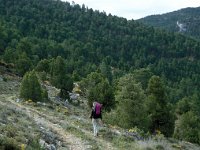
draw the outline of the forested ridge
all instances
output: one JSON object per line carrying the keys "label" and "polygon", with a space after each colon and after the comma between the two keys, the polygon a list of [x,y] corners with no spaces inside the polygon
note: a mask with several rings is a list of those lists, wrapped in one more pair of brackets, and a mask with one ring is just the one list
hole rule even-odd
{"label": "forested ridge", "polygon": [[199,39],[200,37],[200,27],[199,29],[200,21],[200,16],[199,18],[200,11],[200,7],[195,7],[197,8],[185,8],[172,12],[170,12],[165,14],[157,15],[153,15],[142,18],[137,21],[142,22],[145,24],[153,26],[159,28],[165,29],[172,32],[181,32],[181,33],[191,37]]}
{"label": "forested ridge", "polygon": [[[62,2],[58,0],[21,0],[17,1],[9,0],[0,0],[0,57],[3,62],[14,64],[15,71],[21,76],[27,73],[26,78],[31,78],[31,74],[35,79],[35,72],[33,71],[28,75],[27,71],[35,70],[42,73],[44,80],[49,79],[53,85],[61,89],[61,97],[67,97],[66,92],[72,90],[73,82],[78,81],[84,82],[81,84],[91,90],[88,91],[89,106],[94,98],[99,98],[105,105],[106,110],[110,111],[112,107],[116,106],[116,112],[127,110],[128,106],[136,105],[128,100],[137,99],[137,104],[144,101],[145,106],[141,105],[138,111],[142,114],[141,110],[145,110],[149,117],[141,122],[129,120],[124,125],[124,120],[119,121],[118,125],[127,128],[137,126],[145,130],[153,132],[158,128],[166,136],[173,136],[179,139],[183,139],[200,144],[200,132],[198,128],[183,134],[180,133],[185,123],[184,118],[195,119],[192,120],[196,127],[200,126],[199,121],[199,113],[200,67],[200,42],[194,39],[178,33],[173,33],[160,29],[156,29],[133,20],[129,20],[94,10],[83,5],[81,6],[74,3]],[[139,89],[133,94],[130,89]],[[124,104],[123,99],[126,99],[127,105]],[[178,125],[173,125],[176,119]],[[135,118],[141,120],[136,114]],[[191,136],[186,136],[190,133],[194,134]],[[130,115],[125,117],[132,118]],[[118,100],[116,104],[114,99]],[[122,112],[121,118],[124,117]],[[123,107],[120,108],[118,104]]]}

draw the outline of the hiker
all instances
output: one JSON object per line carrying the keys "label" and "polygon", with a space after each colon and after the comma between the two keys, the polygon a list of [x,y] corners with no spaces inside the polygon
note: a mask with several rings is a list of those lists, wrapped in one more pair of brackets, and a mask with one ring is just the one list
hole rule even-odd
{"label": "hiker", "polygon": [[91,114],[90,118],[92,119],[93,128],[94,136],[98,136],[99,126],[100,128],[100,122],[102,125],[102,111],[101,113],[102,104],[101,104],[97,102],[93,102],[93,105]]}

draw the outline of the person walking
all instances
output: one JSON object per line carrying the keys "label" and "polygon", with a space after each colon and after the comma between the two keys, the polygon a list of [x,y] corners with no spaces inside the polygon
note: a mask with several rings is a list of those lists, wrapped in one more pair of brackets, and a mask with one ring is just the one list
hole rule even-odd
{"label": "person walking", "polygon": [[100,122],[102,125],[102,109],[101,111],[102,107],[102,104],[101,104],[97,102],[93,102],[93,105],[90,118],[92,119],[93,128],[93,132],[95,137],[98,136],[99,129],[100,125]]}

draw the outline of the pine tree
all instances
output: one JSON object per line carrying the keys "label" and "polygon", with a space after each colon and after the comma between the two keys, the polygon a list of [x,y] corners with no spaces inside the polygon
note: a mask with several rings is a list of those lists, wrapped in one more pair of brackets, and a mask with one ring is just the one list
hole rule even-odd
{"label": "pine tree", "polygon": [[153,134],[157,130],[162,131],[160,132],[167,136],[171,136],[173,132],[174,126],[174,117],[171,109],[169,104],[167,102],[166,92],[165,91],[163,83],[162,85],[162,80],[157,76],[152,76],[149,81],[147,90],[148,94],[148,98],[146,102],[148,115],[149,115],[151,120],[150,126],[150,130]]}
{"label": "pine tree", "polygon": [[91,108],[93,102],[96,101],[97,101],[103,104],[104,109],[110,111],[113,106],[114,108],[115,103],[114,98],[113,88],[110,85],[108,81],[101,73],[93,72],[87,76],[87,78],[83,79],[81,85],[82,87],[87,89],[86,94],[86,95],[88,98],[88,104]]}
{"label": "pine tree", "polygon": [[190,97],[186,97],[177,102],[176,109],[177,120],[176,120],[175,124],[174,137],[181,140],[185,140],[191,142],[200,144],[200,116],[199,118],[200,110],[200,105],[199,101],[198,96],[199,95],[195,94],[194,95]]}
{"label": "pine tree", "polygon": [[181,140],[185,140],[187,141],[196,143],[200,144],[200,120],[199,116],[198,116],[194,113],[195,112],[189,111],[179,116],[178,120],[176,120],[176,125],[174,133],[174,137]]}
{"label": "pine tree", "polygon": [[69,98],[68,91],[71,91],[73,88],[73,82],[72,78],[68,75],[66,73],[66,65],[63,58],[60,56],[57,57],[57,58],[52,61],[51,68],[51,83],[58,88],[62,89],[61,90],[60,95],[62,98]]}
{"label": "pine tree", "polygon": [[110,84],[112,83],[112,76],[111,67],[105,62],[107,61],[103,61],[100,65],[100,69],[102,74],[107,78]]}
{"label": "pine tree", "polygon": [[146,130],[148,126],[148,119],[146,116],[146,109],[144,104],[146,97],[142,88],[141,84],[136,82],[134,77],[131,73],[120,78],[116,95],[117,106],[117,110],[118,124],[123,127],[127,128],[131,128],[136,126],[141,129]]}
{"label": "pine tree", "polygon": [[43,101],[42,93],[43,93],[42,89],[35,72],[33,71],[29,72],[27,72],[24,76],[21,84],[20,91],[20,97],[25,99],[26,100],[30,99],[35,102],[38,101]]}
{"label": "pine tree", "polygon": [[18,54],[19,56],[18,60],[16,62],[16,67],[18,72],[22,77],[28,70],[29,72],[32,67],[32,63],[30,59],[24,51],[22,54]]}

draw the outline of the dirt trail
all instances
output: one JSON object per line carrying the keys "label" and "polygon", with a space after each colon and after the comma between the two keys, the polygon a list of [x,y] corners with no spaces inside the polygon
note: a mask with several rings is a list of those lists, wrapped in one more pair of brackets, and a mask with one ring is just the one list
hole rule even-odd
{"label": "dirt trail", "polygon": [[[68,147],[71,150],[82,150],[90,148],[90,145],[86,145],[80,138],[78,138],[71,134],[67,132],[57,124],[55,124],[49,121],[50,117],[49,117],[44,114],[42,114],[38,111],[31,108],[29,108],[20,104],[21,103],[17,103],[12,100],[14,96],[7,97],[7,95],[3,95],[5,94],[1,95],[0,96],[0,104],[2,105],[6,105],[7,107],[11,107],[16,109],[17,110],[21,111],[26,114],[35,121],[38,125],[42,126],[51,130],[58,135],[61,139],[64,145]],[[51,119],[53,119],[52,117]]]}
{"label": "dirt trail", "polygon": [[[62,143],[62,145],[70,150],[81,150],[92,149],[92,145],[88,144],[91,143],[87,141],[77,137],[71,133],[68,132],[60,126],[58,122],[59,122],[60,119],[58,117],[50,115],[51,114],[46,114],[39,111],[34,108],[29,107],[24,105],[20,103],[15,102],[16,97],[15,95],[11,95],[3,94],[1,95],[0,96],[0,103],[1,105],[5,105],[16,109],[17,110],[21,111],[26,114],[35,121],[38,125],[51,130],[53,133],[57,135]],[[101,149],[107,149],[111,150],[115,149],[112,144],[108,142],[101,138],[95,138],[91,132],[83,129],[78,128],[74,127],[77,129],[82,132],[88,137],[96,142],[100,148]]]}

